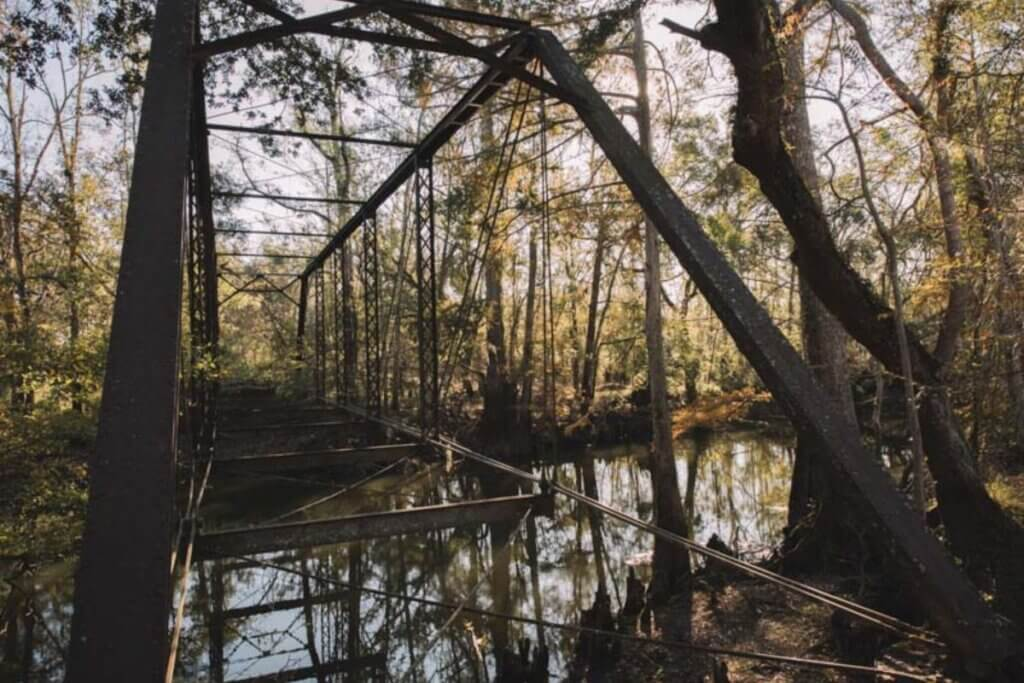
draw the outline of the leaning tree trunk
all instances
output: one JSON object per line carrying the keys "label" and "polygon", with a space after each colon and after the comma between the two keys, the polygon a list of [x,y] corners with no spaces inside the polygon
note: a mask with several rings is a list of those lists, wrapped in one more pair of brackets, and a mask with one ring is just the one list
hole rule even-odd
{"label": "leaning tree trunk", "polygon": [[[689,528],[679,489],[667,393],[667,376],[664,350],[661,308],[661,282],[659,238],[655,227],[648,217],[645,221],[645,332],[648,366],[648,383],[653,432],[649,467],[651,472],[655,525],[685,536]],[[678,545],[659,538],[655,541],[651,595],[664,595],[683,589],[689,581],[691,569],[688,551]],[[646,48],[641,11],[634,15],[633,30],[634,34],[633,59],[638,88],[637,113],[640,146],[646,155],[651,156],[651,127],[647,80]]]}
{"label": "leaning tree trunk", "polygon": [[[795,262],[814,292],[852,337],[865,346],[892,374],[902,374],[895,316],[839,252],[830,230],[830,224],[800,176],[781,136],[785,82],[784,69],[778,58],[773,8],[757,0],[714,0],[718,21],[695,31],[666,21],[671,29],[699,41],[707,49],[720,52],[730,60],[737,77],[738,93],[733,119],[733,158],[757,178],[762,191],[776,209],[796,244]],[[978,569],[992,568],[997,578],[997,598],[1005,612],[1024,622],[1024,552],[1024,530],[988,493],[974,465],[974,457],[962,435],[941,379],[941,363],[926,350],[919,338],[908,329],[908,343],[914,375],[922,385],[930,387],[921,398],[919,413],[928,465],[934,479],[941,516],[955,552]]]}

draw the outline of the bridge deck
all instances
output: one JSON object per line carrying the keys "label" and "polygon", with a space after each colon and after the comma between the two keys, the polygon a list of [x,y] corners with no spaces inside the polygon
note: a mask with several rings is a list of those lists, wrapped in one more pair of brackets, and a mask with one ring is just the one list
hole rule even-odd
{"label": "bridge deck", "polygon": [[377,464],[386,464],[408,458],[426,455],[426,449],[419,443],[398,443],[363,447],[305,450],[219,458],[214,461],[217,469],[240,469],[253,472],[285,472],[327,468],[350,467],[354,465]]}

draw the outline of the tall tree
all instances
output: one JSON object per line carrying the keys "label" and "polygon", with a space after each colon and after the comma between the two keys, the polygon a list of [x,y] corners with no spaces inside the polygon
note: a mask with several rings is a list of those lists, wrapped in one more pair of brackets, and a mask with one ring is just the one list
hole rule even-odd
{"label": "tall tree", "polygon": [[534,375],[533,370],[535,341],[534,337],[537,295],[538,263],[538,248],[536,231],[531,224],[529,231],[527,284],[522,352],[518,379],[520,390],[519,394],[517,422],[523,426],[529,426],[531,422],[530,413],[532,401]]}
{"label": "tall tree", "polygon": [[[938,91],[937,103],[938,111],[933,113],[896,72],[876,45],[866,22],[859,12],[844,0],[829,0],[829,4],[852,27],[854,37],[867,59],[875,68],[882,80],[890,89],[913,113],[917,119],[932,157],[948,256],[950,263],[951,280],[948,290],[948,300],[935,344],[933,355],[941,368],[947,367],[954,358],[969,303],[970,290],[963,272],[964,242],[954,186],[954,177],[948,142],[949,135],[948,126],[949,92],[946,79],[941,72],[936,74]],[[934,10],[937,15],[947,15],[956,1],[940,0]],[[941,59],[934,64],[941,65]]]}
{"label": "tall tree", "polygon": [[604,261],[608,238],[607,219],[600,215],[596,220],[596,233],[587,312],[587,319],[584,343],[581,384],[580,411],[586,415],[595,396],[598,365],[598,331],[600,311],[599,309]]}
{"label": "tall tree", "polygon": [[[798,434],[790,495],[785,561],[787,568],[806,571],[825,567],[831,561],[860,551],[851,545],[848,510],[825,455],[820,452],[821,445],[805,434]],[[849,378],[845,332],[812,291],[805,278],[801,276],[799,282],[801,321],[804,354],[819,383],[835,397],[845,416],[854,424],[857,420]],[[815,159],[815,147],[805,97],[805,41],[802,27],[796,25],[788,36],[784,46],[787,76],[786,89],[787,106],[783,114],[783,131],[792,151],[797,170],[817,204],[821,208],[820,182]]]}
{"label": "tall tree", "polygon": [[[650,458],[655,524],[683,536],[690,532],[679,489],[669,408],[661,306],[662,289],[659,238],[656,227],[646,217],[644,240],[645,319],[644,328],[647,349],[648,385],[653,434]],[[645,154],[651,156],[652,144],[651,117],[648,87],[647,48],[644,32],[642,11],[637,10],[633,22],[633,62],[638,90],[636,116],[640,145]],[[664,594],[683,588],[690,578],[690,561],[688,552],[676,544],[658,538],[655,542],[653,567],[652,594]]]}

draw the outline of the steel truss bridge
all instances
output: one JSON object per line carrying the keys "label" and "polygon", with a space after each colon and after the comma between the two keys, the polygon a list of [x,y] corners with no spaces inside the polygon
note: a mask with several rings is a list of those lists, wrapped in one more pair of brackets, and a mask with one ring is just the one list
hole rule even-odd
{"label": "steel truss bridge", "polygon": [[[133,170],[95,455],[91,465],[87,524],[75,589],[69,681],[157,681],[170,675],[178,630],[168,628],[169,615],[184,608],[173,604],[174,580],[197,561],[518,517],[526,511],[540,514],[551,494],[571,497],[607,515],[798,593],[910,636],[941,643],[984,669],[996,667],[1017,648],[999,620],[907,505],[882,467],[863,449],[856,426],[849,423],[711,240],[553,33],[514,19],[400,0],[348,0],[344,8],[300,19],[281,10],[270,0],[236,0],[275,20],[269,27],[204,42],[194,0],[158,0]],[[937,635],[702,547],[572,491],[465,448],[441,434],[433,160],[437,152],[511,81],[573,109],[797,429],[816,440],[839,474],[851,483],[857,511],[901,567],[906,587],[917,593]],[[297,310],[297,349],[314,348],[308,362],[319,401],[339,397],[364,430],[364,443],[356,448],[246,456],[222,463],[213,456],[218,430],[218,379],[204,369],[219,352],[218,251],[214,199],[221,195],[212,186],[208,131],[254,132],[244,127],[209,124],[206,119],[205,66],[209,58],[298,34],[314,34],[457,56],[483,64],[482,75],[420,141],[405,142],[261,128],[259,134],[385,145],[406,150],[406,156],[369,198],[354,203],[352,216],[294,276],[299,292],[261,275],[235,289],[278,293],[293,299]],[[386,463],[401,458],[430,458],[449,450],[521,479],[532,494],[293,525],[270,525],[240,532],[203,532],[196,520],[211,468],[273,470],[301,460],[307,465],[348,459]],[[384,411],[381,399],[381,275],[378,254],[377,210],[406,183],[413,183],[418,395],[418,424],[395,423]],[[338,254],[343,247],[361,250],[364,351],[361,404],[353,407],[350,396],[329,397],[331,358],[337,347],[328,334],[336,305]],[[362,18],[385,15],[415,31],[417,38],[360,28]],[[482,46],[446,28],[452,24],[485,28],[501,37]],[[189,503],[177,510],[177,471],[191,469]],[[327,663],[321,674],[380,664],[372,655],[368,661]],[[384,439],[385,427],[405,440],[397,443]]]}

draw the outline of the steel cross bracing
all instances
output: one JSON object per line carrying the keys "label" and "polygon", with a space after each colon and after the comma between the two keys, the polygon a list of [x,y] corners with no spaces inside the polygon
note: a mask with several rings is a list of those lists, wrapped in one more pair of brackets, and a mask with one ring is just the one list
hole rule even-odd
{"label": "steel cross bracing", "polygon": [[340,282],[341,256],[338,252],[331,257],[331,271],[330,288],[331,294],[332,342],[331,346],[332,352],[333,367],[332,378],[334,391],[333,393],[335,402],[339,403],[346,399],[343,394],[342,383],[341,347],[342,335],[342,319]]}
{"label": "steel cross bracing", "polygon": [[363,257],[362,268],[364,302],[365,360],[365,402],[368,413],[376,417],[380,417],[382,408],[381,381],[382,355],[380,333],[380,277],[378,253],[378,235],[376,214],[371,214],[364,224],[362,234]]}
{"label": "steel cross bracing", "polygon": [[415,204],[414,209],[416,260],[417,308],[417,342],[419,377],[419,417],[421,428],[428,434],[435,434],[439,425],[439,359],[435,243],[435,219],[433,163],[431,159],[417,162],[414,183]]}
{"label": "steel cross bracing", "polygon": [[300,291],[298,303],[297,320],[296,340],[295,359],[301,363],[304,358],[304,350],[305,336],[307,321],[307,305],[309,293],[309,275],[304,273],[299,276]]}
{"label": "steel cross bracing", "polygon": [[[202,155],[197,154],[192,157],[189,171],[187,259],[188,306],[189,316],[189,341],[187,391],[188,427],[191,434],[191,445],[193,458],[209,458],[213,443],[214,417],[214,391],[216,383],[208,363],[215,355],[216,337],[212,328],[216,325],[216,286],[210,287],[207,280],[208,272],[216,278],[215,254],[210,251],[211,241],[206,238],[210,232],[206,219],[209,215],[209,194],[204,191]],[[212,311],[209,301],[213,298]]]}
{"label": "steel cross bracing", "polygon": [[319,269],[314,277],[315,328],[314,345],[314,378],[315,396],[318,401],[325,401],[327,393],[326,381],[327,375],[327,323],[325,278],[323,269]]}
{"label": "steel cross bracing", "polygon": [[218,276],[215,225],[213,215],[210,162],[206,121],[204,64],[194,66],[191,144],[188,180],[188,218],[187,245],[189,328],[190,345],[188,394],[189,426],[192,436],[192,457],[198,460],[211,458],[215,432],[217,383],[216,367],[219,341],[219,302],[217,286]]}

